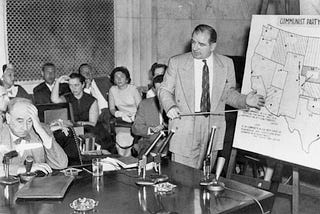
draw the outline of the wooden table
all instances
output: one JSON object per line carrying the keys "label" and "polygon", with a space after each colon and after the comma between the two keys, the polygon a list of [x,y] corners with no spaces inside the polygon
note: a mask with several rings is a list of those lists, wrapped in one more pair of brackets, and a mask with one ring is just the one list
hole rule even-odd
{"label": "wooden table", "polygon": [[202,177],[202,172],[174,162],[167,162],[162,168],[164,174],[169,175],[170,182],[178,186],[172,194],[162,195],[155,193],[153,187],[140,187],[135,184],[137,174],[136,170],[126,171],[125,170],[105,172],[103,177],[93,177],[88,173],[83,171],[75,179],[69,188],[64,198],[59,200],[37,199],[38,200],[15,199],[15,193],[19,187],[19,185],[6,186],[0,185],[0,213],[46,214],[55,213],[74,213],[69,204],[74,200],[80,197],[92,198],[100,202],[98,206],[94,211],[86,212],[89,213],[109,213],[113,214],[124,213],[179,213],[183,214],[196,213],[205,213],[209,214],[222,213],[261,213],[259,208],[252,198],[259,200],[262,205],[265,212],[272,209],[273,194],[266,191],[231,180],[221,178],[225,185],[232,190],[227,189],[217,195],[204,189],[199,186],[199,182]]}

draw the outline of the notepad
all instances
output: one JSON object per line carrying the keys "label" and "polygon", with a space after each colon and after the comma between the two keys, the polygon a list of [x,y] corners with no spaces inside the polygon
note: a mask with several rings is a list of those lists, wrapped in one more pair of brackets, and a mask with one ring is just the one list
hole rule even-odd
{"label": "notepad", "polygon": [[72,182],[74,178],[73,176],[62,176],[58,175],[60,176],[54,176],[36,177],[32,180],[23,186],[16,194],[17,198],[26,198],[24,199],[41,198],[56,199],[63,198],[68,188]]}

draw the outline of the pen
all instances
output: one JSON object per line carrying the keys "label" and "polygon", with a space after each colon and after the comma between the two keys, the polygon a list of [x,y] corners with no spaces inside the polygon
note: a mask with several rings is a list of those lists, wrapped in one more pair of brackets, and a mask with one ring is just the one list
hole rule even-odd
{"label": "pen", "polygon": [[93,175],[93,174],[94,173],[89,170],[85,168],[82,168],[83,170]]}

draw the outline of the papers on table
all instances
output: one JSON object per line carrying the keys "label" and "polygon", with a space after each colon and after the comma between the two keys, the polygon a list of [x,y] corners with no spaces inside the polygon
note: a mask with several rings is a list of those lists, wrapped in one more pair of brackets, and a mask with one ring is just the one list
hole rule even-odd
{"label": "papers on table", "polygon": [[[112,158],[109,157],[102,159],[103,167],[103,171],[110,171],[123,169],[127,169],[134,168],[138,166],[138,159],[131,156],[130,157],[126,157]],[[153,168],[154,162],[151,162],[147,164],[146,167],[147,170],[151,170]]]}

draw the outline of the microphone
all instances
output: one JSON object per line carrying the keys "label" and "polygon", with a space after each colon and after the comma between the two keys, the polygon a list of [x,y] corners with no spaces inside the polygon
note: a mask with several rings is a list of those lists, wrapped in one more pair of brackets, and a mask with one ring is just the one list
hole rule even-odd
{"label": "microphone", "polygon": [[143,155],[143,156],[147,156],[156,145],[157,144],[161,137],[165,135],[163,131],[160,131],[156,138],[155,139],[151,144]]}
{"label": "microphone", "polygon": [[36,173],[34,172],[29,172],[31,171],[34,160],[33,156],[29,155],[28,155],[25,160],[24,163],[26,171],[25,173],[21,174],[20,173],[20,178],[22,182],[27,182],[31,180],[32,178],[36,177]]}
{"label": "microphone", "polygon": [[19,182],[19,179],[9,175],[9,171],[10,159],[11,159],[18,156],[18,155],[17,151],[14,150],[9,152],[5,154],[4,154],[2,162],[3,164],[5,175],[6,176],[0,177],[0,183],[3,184],[13,184]]}
{"label": "microphone", "polygon": [[[213,191],[213,192],[217,193],[224,190],[225,186],[226,185],[222,182],[218,181],[219,178],[224,164],[225,160],[223,157],[219,157],[217,163],[216,177],[213,178],[211,182],[204,182],[206,183],[205,185],[209,191]],[[207,159],[208,163],[204,167],[206,167],[206,172],[205,179],[209,179],[210,178],[211,164],[211,155],[213,143],[214,136],[216,127],[214,126],[213,125],[210,138],[210,142],[208,146],[207,155]],[[205,172],[205,168],[204,169]]]}
{"label": "microphone", "polygon": [[210,179],[211,167],[211,156],[213,144],[214,137],[216,128],[217,128],[216,126],[212,126],[211,131],[210,138],[207,147],[206,154],[203,161],[203,172],[204,178],[200,181],[200,185],[203,186],[207,186],[213,183],[212,179]]}
{"label": "microphone", "polygon": [[141,178],[135,182],[137,185],[144,186],[149,186],[155,184],[154,180],[146,179],[146,172],[147,156],[155,146],[162,136],[164,136],[164,132],[162,131],[160,131],[156,138],[154,140],[148,148],[144,153],[141,158],[138,162],[138,173],[139,177],[142,173],[142,178]]}
{"label": "microphone", "polygon": [[175,134],[175,130],[173,128],[168,135],[168,136],[164,142],[159,150],[158,154],[159,152],[161,154],[171,139],[174,134]]}
{"label": "microphone", "polygon": [[4,164],[9,164],[9,160],[13,158],[18,156],[18,154],[16,150],[14,150],[9,152],[5,154],[4,154],[2,162]]}
{"label": "microphone", "polygon": [[162,174],[161,169],[161,155],[163,151],[167,145],[170,141],[176,130],[172,129],[165,140],[161,146],[159,150],[154,158],[155,166],[155,171],[159,173],[151,176],[153,177],[151,178],[155,179],[155,183],[159,183],[167,181],[169,179],[167,175]]}
{"label": "microphone", "polygon": [[26,174],[30,174],[31,169],[33,164],[33,157],[30,155],[28,155],[25,160],[25,162]]}

